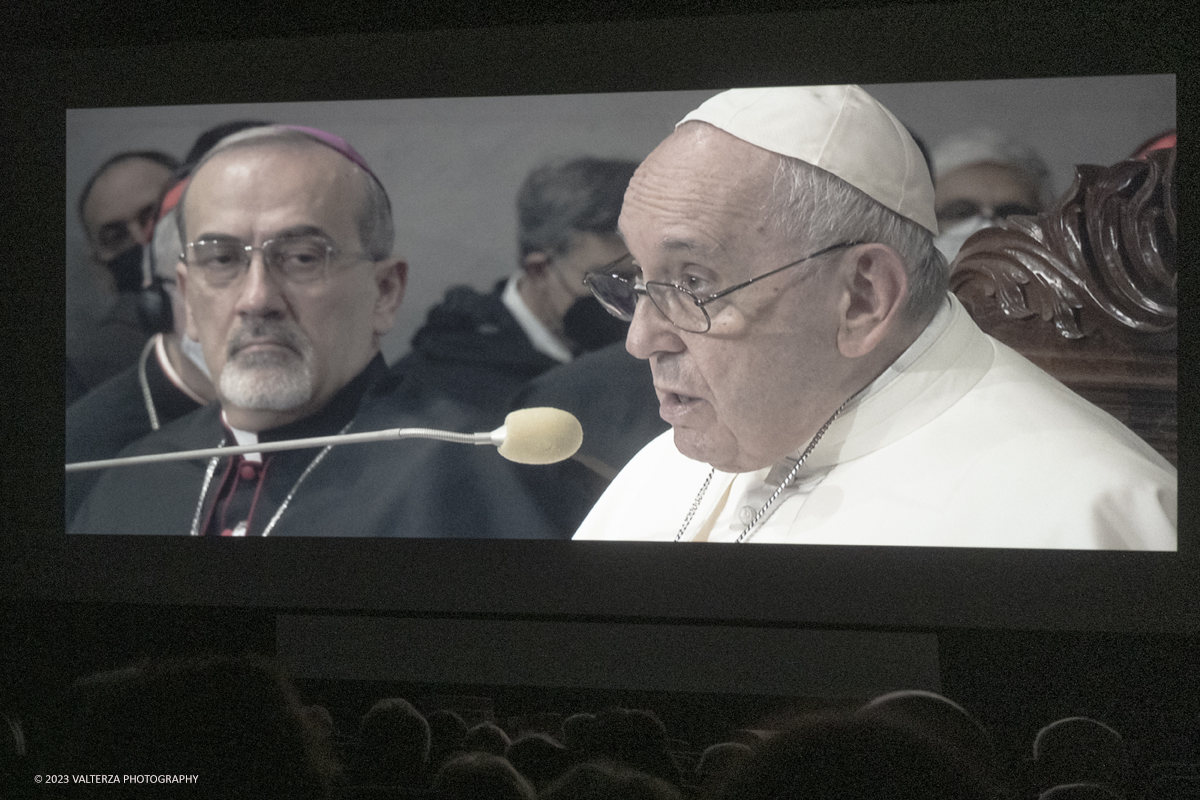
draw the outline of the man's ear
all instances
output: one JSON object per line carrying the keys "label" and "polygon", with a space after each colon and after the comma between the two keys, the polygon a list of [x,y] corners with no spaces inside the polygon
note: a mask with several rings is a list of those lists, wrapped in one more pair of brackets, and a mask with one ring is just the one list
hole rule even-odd
{"label": "man's ear", "polygon": [[404,259],[390,259],[376,264],[375,280],[378,294],[374,305],[374,332],[380,336],[390,330],[394,325],[396,314],[401,304],[406,290],[408,266]]}
{"label": "man's ear", "polygon": [[845,257],[847,261],[843,271],[843,290],[839,313],[838,348],[842,355],[848,358],[858,358],[868,355],[898,327],[902,310],[908,295],[908,276],[903,259],[891,248],[877,242],[854,247]]}
{"label": "man's ear", "polygon": [[195,341],[199,341],[198,331],[194,323],[193,315],[187,297],[188,284],[187,277],[187,268],[185,263],[181,261],[176,264],[177,286],[180,302],[185,311],[185,325],[184,334]]}
{"label": "man's ear", "polygon": [[535,251],[526,255],[522,260],[522,268],[526,274],[533,278],[539,278],[546,273],[552,260],[549,254],[541,251]]}

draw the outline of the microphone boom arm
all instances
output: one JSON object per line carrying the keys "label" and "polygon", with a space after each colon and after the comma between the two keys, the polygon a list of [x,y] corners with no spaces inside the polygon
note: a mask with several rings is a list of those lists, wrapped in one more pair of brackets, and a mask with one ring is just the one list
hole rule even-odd
{"label": "microphone boom arm", "polygon": [[254,444],[145,455],[68,464],[64,467],[67,473],[113,467],[203,458],[321,447],[328,445],[399,440],[409,438],[433,439],[455,443],[498,446],[505,441],[506,427],[502,426],[489,433],[457,433],[425,428],[402,428]]}

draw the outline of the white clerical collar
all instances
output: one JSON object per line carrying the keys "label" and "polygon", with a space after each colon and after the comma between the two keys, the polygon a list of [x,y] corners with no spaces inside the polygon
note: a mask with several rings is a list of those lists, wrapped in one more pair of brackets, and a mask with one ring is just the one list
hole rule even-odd
{"label": "white clerical collar", "polygon": [[536,350],[562,363],[570,362],[573,356],[567,347],[562,344],[529,309],[520,294],[518,284],[522,273],[518,272],[508,280],[500,300],[511,313]]}
{"label": "white clerical collar", "polygon": [[[932,319],[918,336],[903,353],[853,399],[847,405],[843,412],[843,416],[860,406],[869,399],[877,395],[886,387],[891,384],[916,362],[946,330],[953,315],[953,306],[948,296],[942,303]],[[766,480],[770,481],[776,474],[785,475],[805,448],[801,447],[788,458],[775,465]]]}
{"label": "white clerical collar", "polygon": [[853,400],[833,423],[808,460],[808,468],[815,469],[863,456],[902,438],[942,413],[970,390],[985,374],[995,356],[990,339],[984,336],[956,298],[949,294],[946,301],[926,328],[900,357]]}
{"label": "white clerical collar", "polygon": [[935,315],[922,332],[905,351],[857,396],[847,408],[848,409],[860,404],[869,398],[877,394],[885,387],[897,378],[926,352],[949,325],[952,315],[952,305],[948,296],[943,301]]}
{"label": "white clerical collar", "polygon": [[[234,427],[230,425],[223,409],[221,413],[223,423],[233,434],[238,446],[254,445],[259,443],[259,439],[256,432],[245,431]],[[242,455],[243,460],[262,463],[262,453],[251,452]]]}
{"label": "white clerical collar", "polygon": [[[902,354],[852,400],[848,403],[842,414],[843,417],[877,395],[896,380],[920,358],[946,330],[953,315],[953,306],[948,296],[926,327]],[[777,474],[782,475],[788,471],[805,448],[801,447],[787,458],[775,465],[766,479],[768,481]]]}
{"label": "white clerical collar", "polygon": [[[974,325],[956,300],[948,296],[932,320],[908,348],[851,402],[833,424],[793,482],[781,491],[777,501],[769,507],[765,505],[794,465],[804,447],[771,468],[731,478],[740,481],[742,488],[733,494],[736,511],[729,528],[738,533],[759,508],[764,508],[760,524],[772,515],[784,499],[799,494],[808,495],[839,461],[860,456],[902,436],[907,430],[937,414],[973,386],[990,363],[990,346],[987,354],[976,354],[968,368],[956,370],[951,381],[936,380],[930,385],[929,377],[947,371],[952,362],[961,362],[958,352],[940,353],[933,349],[942,340],[941,350],[956,350],[954,338],[973,339],[962,327]],[[953,323],[958,325],[958,335],[943,340]],[[907,414],[916,418],[892,423]],[[938,395],[937,400],[930,400],[930,393]]]}

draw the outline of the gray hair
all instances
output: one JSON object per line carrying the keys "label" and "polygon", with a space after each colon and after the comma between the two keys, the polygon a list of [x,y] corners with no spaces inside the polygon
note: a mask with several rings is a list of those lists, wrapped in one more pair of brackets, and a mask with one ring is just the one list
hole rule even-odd
{"label": "gray hair", "polygon": [[933,235],[927,229],[887,208],[850,184],[826,171],[798,159],[779,156],[771,192],[764,210],[771,226],[779,234],[796,240],[810,252],[845,241],[879,242],[893,249],[905,264],[908,277],[908,298],[902,312],[906,319],[913,320],[937,308],[947,292],[949,269],[945,258],[934,246]]}
{"label": "gray hair", "polygon": [[572,160],[551,162],[531,172],[520,189],[517,199],[520,256],[522,260],[532,252],[561,253],[568,247],[572,233],[615,234],[625,191],[638,165],[635,161],[584,157]]}
{"label": "gray hair", "polygon": [[[361,178],[363,186],[363,198],[357,220],[361,246],[370,259],[377,261],[390,257],[394,244],[394,226],[390,201],[384,189],[377,179],[347,157],[343,156]],[[320,140],[301,131],[274,126],[262,126],[240,131],[224,138],[205,154],[192,170],[192,177],[214,156],[231,150],[258,147],[268,147],[281,149],[311,147],[318,147],[337,151]],[[185,250],[187,242],[184,209],[190,183],[179,200],[177,208],[180,248]]]}

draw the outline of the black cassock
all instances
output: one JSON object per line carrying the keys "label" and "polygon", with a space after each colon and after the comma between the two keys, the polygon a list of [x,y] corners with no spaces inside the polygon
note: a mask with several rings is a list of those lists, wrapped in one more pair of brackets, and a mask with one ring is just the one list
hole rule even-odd
{"label": "black cassock", "polygon": [[[514,468],[491,447],[411,439],[331,447],[315,464],[322,448],[263,453],[261,465],[236,456],[107,469],[87,498],[70,528],[72,533],[113,534],[204,535],[359,536],[561,539],[517,479]],[[446,398],[434,398],[402,373],[390,372],[378,355],[365,370],[338,393],[324,409],[309,418],[260,433],[260,442],[407,427],[423,427],[462,432],[477,431],[476,413]],[[172,422],[122,451],[123,456],[206,448],[235,444],[232,434],[222,423],[219,408],[215,403]]]}
{"label": "black cassock", "polygon": [[[124,448],[153,431],[138,373],[139,364],[135,364],[88,392],[66,410],[65,446],[67,463],[113,458]],[[165,373],[153,350],[153,345],[148,343],[140,361],[145,367],[147,386],[160,426],[198,409],[202,406],[178,388]],[[97,480],[102,476],[102,472],[81,472],[69,475],[66,482],[65,515],[68,524]]]}

